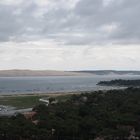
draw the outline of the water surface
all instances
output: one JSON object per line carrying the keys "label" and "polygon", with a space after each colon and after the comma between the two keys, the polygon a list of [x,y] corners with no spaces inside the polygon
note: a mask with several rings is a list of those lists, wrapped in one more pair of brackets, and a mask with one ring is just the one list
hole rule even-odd
{"label": "water surface", "polygon": [[0,77],[0,94],[13,94],[17,93],[21,94],[34,93],[43,93],[60,92],[85,91],[102,90],[106,89],[106,90],[111,89],[114,87],[102,86],[97,86],[96,84],[100,81],[104,80],[123,79],[140,79],[140,76],[134,75],[136,76],[131,75],[127,75],[119,76],[118,75],[114,76],[111,75],[107,76],[102,76],[95,75],[91,76],[61,76],[35,77]]}

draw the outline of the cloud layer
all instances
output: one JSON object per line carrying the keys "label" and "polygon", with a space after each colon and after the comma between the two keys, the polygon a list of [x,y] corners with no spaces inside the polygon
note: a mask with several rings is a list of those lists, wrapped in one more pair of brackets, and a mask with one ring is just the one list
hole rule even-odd
{"label": "cloud layer", "polygon": [[[139,47],[140,41],[140,21],[139,17],[140,9],[140,0],[27,0],[29,1],[21,0],[1,0],[0,5],[0,69],[22,68],[39,69],[71,69],[71,70],[88,69],[140,69],[138,60],[140,51]],[[46,60],[42,65],[41,62],[45,59]]]}

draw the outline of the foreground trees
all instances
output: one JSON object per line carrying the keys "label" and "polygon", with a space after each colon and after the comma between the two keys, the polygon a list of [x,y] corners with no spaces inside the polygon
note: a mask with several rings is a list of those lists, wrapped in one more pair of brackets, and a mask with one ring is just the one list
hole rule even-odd
{"label": "foreground trees", "polygon": [[0,140],[6,140],[4,139],[11,140],[43,140],[90,140],[99,137],[103,139],[109,140],[113,140],[117,139],[122,140],[132,137],[136,139],[140,138],[140,89],[136,88],[129,88],[125,90],[115,90],[104,92],[100,91],[91,93],[86,93],[79,95],[73,95],[70,99],[65,102],[58,102],[57,104],[53,104],[48,106],[42,105],[36,106],[33,110],[38,113],[32,119],[37,120],[38,124],[35,124],[29,120],[26,120],[23,115],[18,115],[14,117],[8,118],[0,118]]}

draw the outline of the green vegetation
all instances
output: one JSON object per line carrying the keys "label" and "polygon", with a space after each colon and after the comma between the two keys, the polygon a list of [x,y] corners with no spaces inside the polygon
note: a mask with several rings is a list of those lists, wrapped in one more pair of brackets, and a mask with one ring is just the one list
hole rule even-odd
{"label": "green vegetation", "polygon": [[84,93],[79,95],[74,95],[64,102],[60,101],[55,104],[51,104],[48,106],[42,105],[38,105],[32,110],[38,113],[34,117],[33,115],[32,121],[37,121],[38,123],[36,125],[31,122],[31,120],[26,120],[22,115],[18,115],[14,117],[8,118],[0,118],[0,140],[44,140],[93,140],[98,137],[104,138],[106,140],[127,140],[131,136],[137,139],[140,137],[140,88],[129,88],[124,90],[112,90],[104,92],[105,91],[100,91],[88,93]]}
{"label": "green vegetation", "polygon": [[5,105],[13,106],[19,108],[27,108],[32,107],[38,104],[39,104],[39,98],[41,97],[37,96],[28,96],[22,97],[18,96],[20,97],[1,97],[0,100],[0,104]]}
{"label": "green vegetation", "polygon": [[130,86],[135,87],[140,87],[140,80],[125,80],[119,79],[117,80],[105,81],[101,81],[96,85],[101,85],[105,86],[103,85],[108,86],[123,86],[132,87]]}
{"label": "green vegetation", "polygon": [[9,96],[5,97],[7,96],[0,97],[0,105],[6,105],[15,107],[20,109],[23,108],[30,108],[35,106],[41,103],[39,100],[41,98],[45,98],[43,99],[50,97],[50,98],[54,98],[59,101],[65,101],[69,99],[72,95],[60,95],[50,96],[52,95],[47,96],[39,95],[41,96],[37,95],[32,96],[34,95],[28,96],[30,95],[27,95],[23,96],[11,96],[11,97]]}

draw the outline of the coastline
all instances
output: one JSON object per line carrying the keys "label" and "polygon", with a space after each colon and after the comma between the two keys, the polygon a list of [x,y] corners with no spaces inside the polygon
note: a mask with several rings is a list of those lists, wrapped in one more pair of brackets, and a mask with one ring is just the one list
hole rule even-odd
{"label": "coastline", "polygon": [[19,92],[21,93],[17,92],[13,93],[14,92],[4,93],[0,93],[0,98],[3,97],[18,97],[33,96],[55,96],[68,95],[77,94],[81,94],[86,92],[90,92],[101,91],[99,90],[103,91],[114,90],[119,90],[127,88],[128,87],[120,86],[115,87],[117,86],[110,86],[112,87],[108,86],[103,86],[99,85],[102,87],[111,87],[108,89],[100,89],[100,88],[96,90],[86,90],[72,91],[61,91],[47,92],[49,93],[45,92],[34,92],[26,93],[22,92],[24,93]]}
{"label": "coastline", "polygon": [[28,96],[26,97],[31,96],[50,96],[54,97],[58,96],[67,95],[80,94],[84,92],[90,92],[88,91],[76,91],[72,92],[73,91],[69,92],[59,92],[45,93],[19,93],[21,94],[17,93],[13,94],[12,92],[12,94],[10,93],[4,94],[0,94],[0,98],[5,97],[24,97]]}

